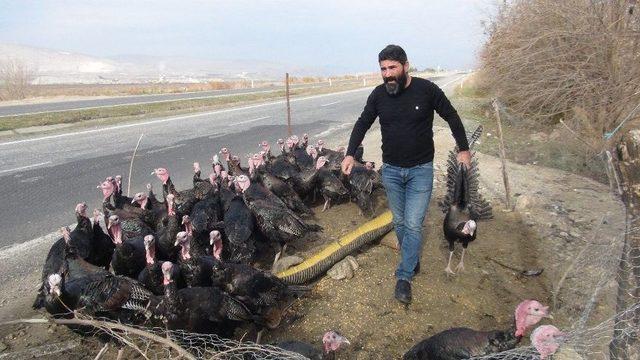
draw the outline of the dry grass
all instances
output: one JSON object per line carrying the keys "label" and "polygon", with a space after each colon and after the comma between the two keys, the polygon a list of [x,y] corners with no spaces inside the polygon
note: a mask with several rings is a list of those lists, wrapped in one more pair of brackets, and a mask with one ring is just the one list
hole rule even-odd
{"label": "dry grass", "polygon": [[[621,129],[611,138],[604,136],[623,122],[640,101],[640,18],[636,12],[630,14],[629,7],[632,1],[624,0],[601,1],[581,0],[516,0],[503,3],[487,27],[488,39],[481,52],[481,70],[483,86],[500,99],[517,118],[541,129],[548,130],[563,120],[580,136],[598,150],[611,147],[625,131]],[[640,112],[636,112],[625,124],[628,129],[634,127],[640,119]]]}
{"label": "dry grass", "polygon": [[[567,129],[560,125],[552,126],[541,129],[537,126],[530,126],[528,121],[520,121],[514,114],[504,114],[502,118],[503,122],[503,133],[507,157],[512,161],[522,164],[531,164],[560,169],[593,179],[602,183],[608,184],[605,168],[601,159],[570,133]],[[484,129],[483,141],[476,147],[480,152],[499,157],[496,118],[492,107],[490,94],[484,89],[478,86],[476,78],[465,81],[464,87],[458,87],[455,92],[452,101],[463,118],[482,124]]]}
{"label": "dry grass", "polygon": [[[127,121],[136,118],[141,118],[173,115],[192,112],[207,111],[229,106],[234,106],[267,100],[278,100],[283,99],[285,95],[284,91],[273,91],[273,92],[253,94],[241,94],[230,96],[202,99],[172,101],[157,103],[121,106],[38,114],[4,117],[0,117],[0,131],[17,129],[35,126],[41,126],[70,123],[79,123],[85,121],[101,119],[109,119],[113,122]],[[336,92],[363,87],[359,82],[329,87],[294,89],[290,91],[291,96],[312,95]]]}

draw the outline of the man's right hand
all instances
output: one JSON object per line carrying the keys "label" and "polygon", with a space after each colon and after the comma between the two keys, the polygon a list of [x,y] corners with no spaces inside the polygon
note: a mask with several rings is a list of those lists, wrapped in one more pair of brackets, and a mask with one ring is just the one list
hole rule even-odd
{"label": "man's right hand", "polygon": [[341,168],[342,172],[346,175],[350,175],[352,169],[355,163],[354,157],[352,156],[345,156],[341,164]]}

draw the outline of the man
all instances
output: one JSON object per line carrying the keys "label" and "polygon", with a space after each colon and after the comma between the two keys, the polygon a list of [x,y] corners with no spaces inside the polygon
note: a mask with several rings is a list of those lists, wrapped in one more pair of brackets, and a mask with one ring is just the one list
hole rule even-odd
{"label": "man", "polygon": [[369,96],[361,116],[356,122],[351,135],[346,155],[342,163],[342,171],[348,176],[355,163],[354,156],[357,147],[361,144],[366,132],[378,117],[380,122],[382,139],[382,178],[386,193],[389,207],[392,212],[395,229],[401,252],[401,258],[395,274],[397,279],[395,290],[395,298],[406,305],[411,302],[411,281],[415,273],[419,271],[419,261],[422,245],[422,224],[429,205],[432,190],[434,146],[432,129],[434,110],[448,123],[459,149],[458,160],[470,166],[471,158],[464,128],[460,118],[441,89],[433,83],[425,79],[409,76],[408,71],[410,66],[405,51],[398,45],[388,45],[379,54],[379,63],[384,83],[376,87]]}

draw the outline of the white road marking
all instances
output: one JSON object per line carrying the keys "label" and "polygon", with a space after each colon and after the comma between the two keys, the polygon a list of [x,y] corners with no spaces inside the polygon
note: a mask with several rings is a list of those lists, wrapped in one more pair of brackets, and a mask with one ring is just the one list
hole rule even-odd
{"label": "white road marking", "polygon": [[332,102],[327,104],[319,105],[322,107],[324,107],[340,103],[342,101],[334,101],[336,102]]}
{"label": "white road marking", "polygon": [[27,178],[19,181],[22,183],[32,183],[42,179],[44,179],[44,177],[40,176],[37,176],[33,177]]}
{"label": "white road marking", "polygon": [[[160,152],[168,150],[182,147],[186,145],[187,144],[176,144],[178,145],[169,146],[153,150],[150,150],[145,153],[147,154],[151,154]],[[130,156],[127,158],[129,159],[132,157]]]}
{"label": "white road marking", "polygon": [[468,76],[468,74],[464,74],[446,83],[441,86],[443,88],[467,76]]}
{"label": "white road marking", "polygon": [[238,122],[233,125],[239,125],[254,122],[262,120],[269,118],[271,118],[271,116],[263,116],[265,117],[261,117],[249,120]]}
{"label": "white road marking", "polygon": [[52,162],[50,161],[46,161],[48,162],[39,163],[16,168],[3,170],[0,170],[0,173],[4,173],[9,172],[21,170],[32,168],[44,165],[49,164]]}
{"label": "white road marking", "polygon": [[[4,146],[11,145],[34,142],[44,140],[56,139],[71,136],[95,133],[134,127],[160,123],[186,119],[197,117],[212,115],[258,108],[267,106],[276,105],[285,103],[285,100],[280,100],[271,102],[241,107],[231,108],[208,112],[172,117],[122,125],[118,125],[114,126],[96,129],[79,131],[75,132],[47,136],[1,143],[0,146]],[[362,91],[371,89],[371,87],[357,89],[334,93],[324,94],[298,98],[294,98],[289,101],[293,102],[307,100]]]}

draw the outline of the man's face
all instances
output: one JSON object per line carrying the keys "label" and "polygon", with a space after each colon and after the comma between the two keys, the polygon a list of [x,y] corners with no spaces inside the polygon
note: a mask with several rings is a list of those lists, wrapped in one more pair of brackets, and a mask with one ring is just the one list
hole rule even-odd
{"label": "man's face", "polygon": [[405,86],[407,81],[407,77],[406,73],[409,67],[408,62],[404,64],[394,60],[384,60],[380,62],[381,73],[385,86],[385,88],[389,95],[395,96],[399,94],[403,90]]}

